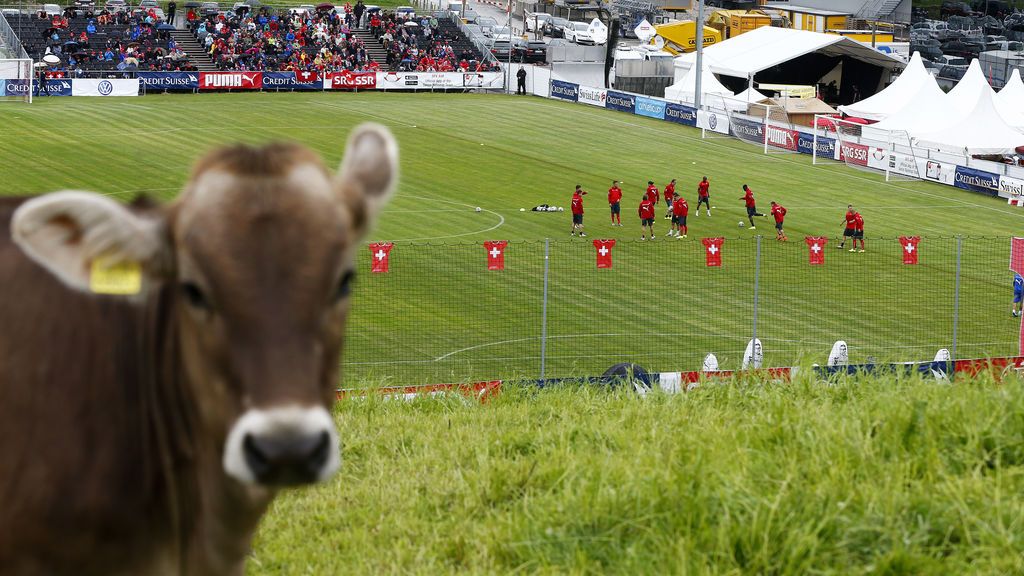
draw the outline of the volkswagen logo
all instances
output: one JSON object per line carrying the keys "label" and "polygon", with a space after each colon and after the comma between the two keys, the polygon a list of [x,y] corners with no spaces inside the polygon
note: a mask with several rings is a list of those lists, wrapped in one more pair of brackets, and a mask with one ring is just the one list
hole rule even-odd
{"label": "volkswagen logo", "polygon": [[716,129],[717,125],[717,115],[713,113],[710,113],[708,119],[709,126],[712,130]]}
{"label": "volkswagen logo", "polygon": [[104,80],[99,83],[97,88],[99,93],[104,96],[110,95],[113,90],[113,86],[111,82],[106,80]]}

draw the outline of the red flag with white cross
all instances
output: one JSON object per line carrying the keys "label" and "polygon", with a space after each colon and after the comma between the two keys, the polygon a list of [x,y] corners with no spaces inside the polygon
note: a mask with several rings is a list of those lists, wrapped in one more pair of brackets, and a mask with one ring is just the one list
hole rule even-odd
{"label": "red flag with white cross", "polygon": [[916,236],[910,237],[904,236],[900,236],[898,240],[902,247],[902,260],[904,265],[914,265],[918,264],[918,245],[920,241],[920,237]]}
{"label": "red flag with white cross", "polygon": [[714,238],[702,238],[702,243],[705,247],[706,251],[706,266],[711,267],[721,267],[722,265],[721,249],[724,242],[724,237],[716,237]]}
{"label": "red flag with white cross", "polygon": [[393,247],[393,243],[387,242],[381,242],[379,243],[373,243],[369,244],[369,248],[371,255],[371,273],[387,273],[389,270],[389,254]]}
{"label": "red flag with white cross", "polygon": [[506,247],[509,241],[487,241],[483,243],[487,253],[487,266],[488,270],[504,270],[505,265],[504,258]]}
{"label": "red flag with white cross", "polygon": [[[1016,273],[1024,276],[1024,238],[1014,236],[1011,240],[1010,269]],[[1019,334],[1019,354],[1024,355],[1024,323],[1022,321]]]}
{"label": "red flag with white cross", "polygon": [[828,241],[828,237],[816,237],[808,236],[804,238],[809,250],[809,265],[824,265],[825,251],[824,249]]}
{"label": "red flag with white cross", "polygon": [[593,239],[593,245],[596,250],[597,268],[612,268],[612,249],[616,243],[616,239]]}

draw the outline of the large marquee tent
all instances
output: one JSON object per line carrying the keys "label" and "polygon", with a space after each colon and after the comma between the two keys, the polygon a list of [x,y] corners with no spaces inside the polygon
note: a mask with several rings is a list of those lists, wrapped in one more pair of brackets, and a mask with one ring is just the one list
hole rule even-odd
{"label": "large marquee tent", "polygon": [[925,67],[919,53],[915,52],[906,68],[894,82],[879,93],[853,104],[837,107],[845,115],[872,120],[882,120],[912,104],[924,100],[933,100],[943,95],[934,78]]}

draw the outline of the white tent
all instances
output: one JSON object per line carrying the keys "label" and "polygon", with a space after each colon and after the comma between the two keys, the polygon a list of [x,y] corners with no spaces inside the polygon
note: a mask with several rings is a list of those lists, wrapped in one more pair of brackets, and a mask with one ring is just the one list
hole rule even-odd
{"label": "white tent", "polygon": [[[831,56],[849,56],[890,70],[904,66],[901,61],[861,43],[843,36],[798,30],[764,26],[705,48],[704,53],[704,63],[716,74],[742,78],[751,78],[757,73],[811,53],[819,53]],[[676,58],[677,79],[694,64],[696,54],[688,53]]]}
{"label": "white tent", "polygon": [[742,102],[751,103],[761,102],[769,97],[753,88],[749,88],[743,92],[736,94],[735,99]]}
{"label": "white tent", "polygon": [[[721,108],[723,101],[727,102],[726,98],[730,99],[734,98],[734,93],[720,83],[718,79],[710,71],[705,65],[701,79],[702,103],[717,108]],[[695,99],[697,73],[695,68],[690,70],[683,79],[666,88],[664,97],[668,100],[688,104],[693,104]],[[745,105],[740,105],[737,101],[735,109],[745,109]]]}
{"label": "white tent", "polygon": [[[946,99],[949,106],[965,114],[973,110],[982,93],[995,97],[995,93],[990,86],[981,68],[979,61],[974,59],[963,77],[951,91],[947,94]],[[993,103],[999,115],[1005,123],[1016,129],[1024,129],[1024,115],[1018,112],[1015,107],[1005,103],[999,98],[993,98]]]}
{"label": "white tent", "polygon": [[890,85],[880,92],[868,98],[856,103],[837,107],[840,111],[847,115],[872,120],[882,120],[908,106],[914,104],[922,99],[933,99],[943,95],[934,78],[926,69],[919,53],[915,52],[903,73]]}
{"label": "white tent", "polygon": [[933,130],[942,119],[955,120],[961,116],[960,110],[951,108],[946,100],[947,96],[938,86],[934,78],[930,75],[923,79],[918,91],[912,100],[908,102],[901,108],[887,115],[885,119],[862,129],[863,137],[885,142],[890,141],[907,143],[910,135]]}
{"label": "white tent", "polygon": [[1016,67],[1013,71],[1010,79],[1004,87],[997,93],[997,99],[1004,106],[1011,106],[1015,109],[1024,109],[1024,81],[1022,81],[1019,71]]}
{"label": "white tent", "polygon": [[996,107],[992,91],[980,91],[973,109],[967,114],[951,122],[946,122],[934,131],[914,134],[917,146],[952,152],[965,153],[969,155],[1012,153],[1016,147],[1024,145],[1024,135],[1005,124]]}

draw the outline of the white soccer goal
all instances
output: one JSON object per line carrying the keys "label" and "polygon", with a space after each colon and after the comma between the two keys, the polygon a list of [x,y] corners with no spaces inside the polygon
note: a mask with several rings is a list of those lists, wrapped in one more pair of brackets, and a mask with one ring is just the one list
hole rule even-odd
{"label": "white soccer goal", "polygon": [[34,86],[33,63],[31,59],[0,59],[0,102],[21,102],[32,103]]}
{"label": "white soccer goal", "polygon": [[920,170],[912,140],[906,132],[901,132],[875,129],[867,125],[834,118],[829,118],[835,128],[839,149],[839,159],[851,167],[867,171],[884,172],[886,181],[897,180],[912,180],[920,178]]}

